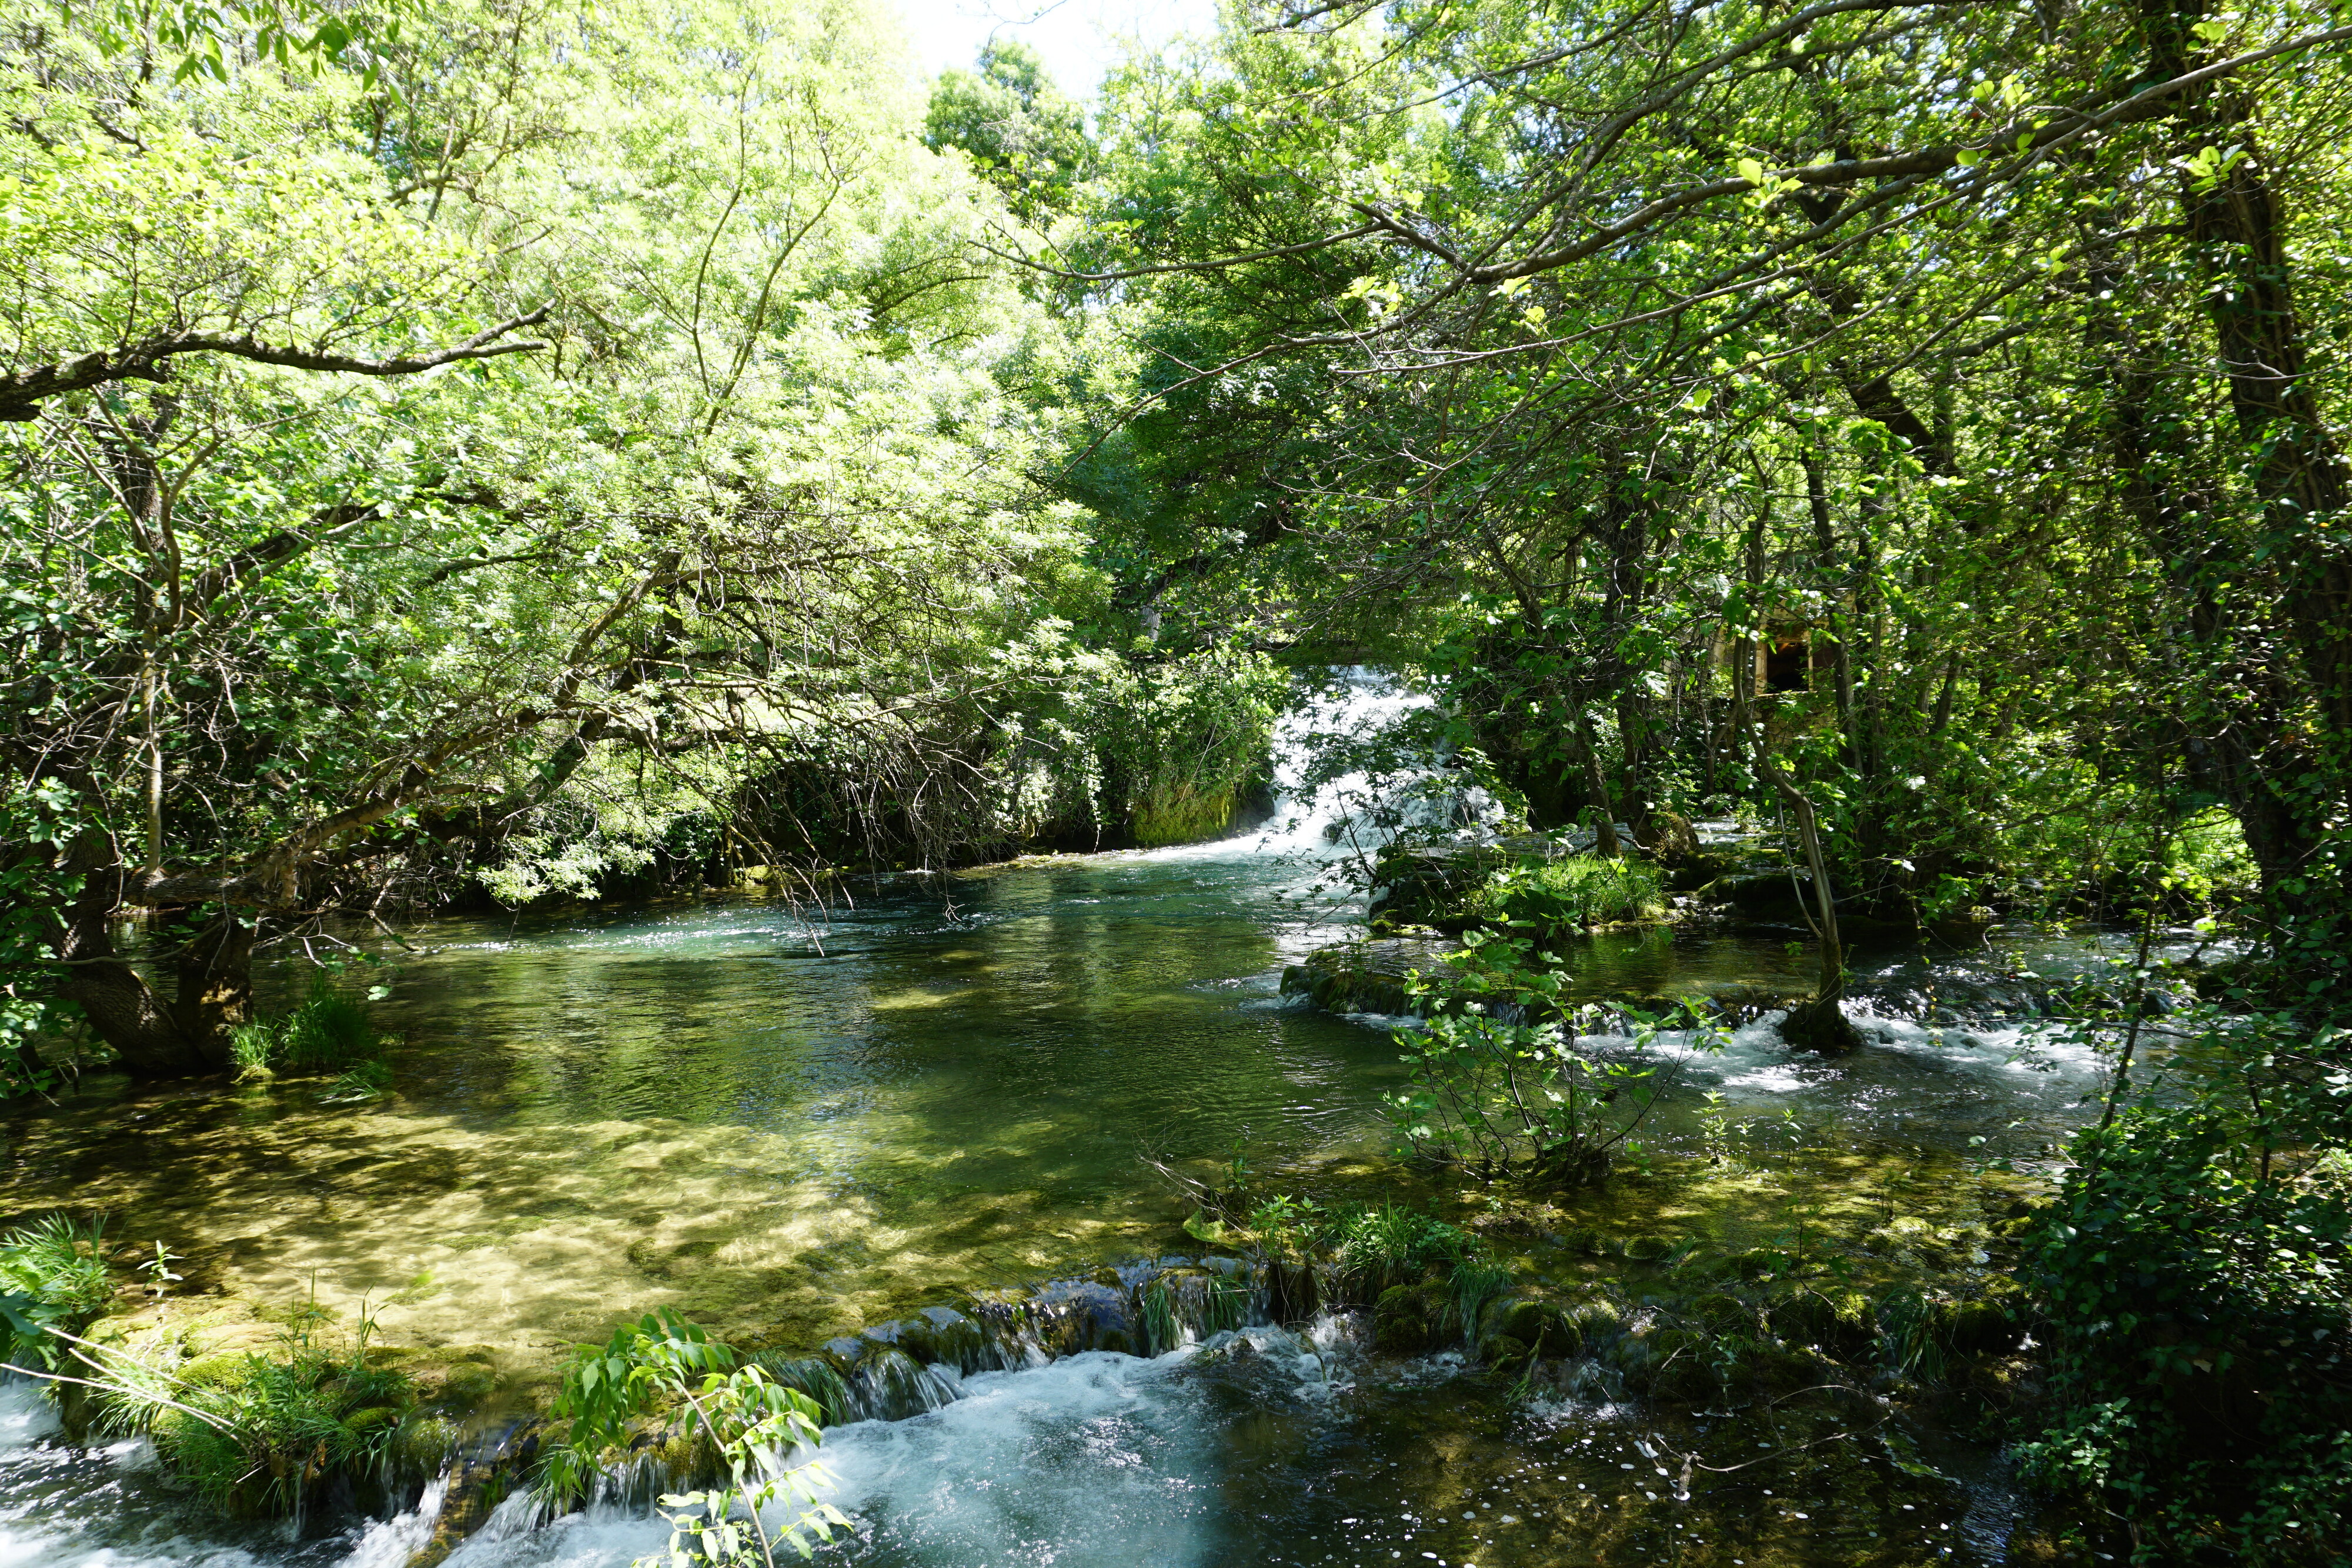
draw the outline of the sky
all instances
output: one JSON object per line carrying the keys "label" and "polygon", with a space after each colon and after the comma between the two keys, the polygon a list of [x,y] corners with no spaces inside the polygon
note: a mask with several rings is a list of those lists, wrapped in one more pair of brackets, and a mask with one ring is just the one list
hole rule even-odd
{"label": "sky", "polygon": [[947,68],[971,69],[980,49],[992,36],[1018,39],[1036,48],[1061,90],[1073,97],[1091,98],[1104,73],[1124,55],[1118,39],[1136,37],[1150,47],[1162,47],[1180,32],[1208,36],[1215,25],[1215,0],[896,0],[907,20],[913,50],[922,69],[931,76]]}

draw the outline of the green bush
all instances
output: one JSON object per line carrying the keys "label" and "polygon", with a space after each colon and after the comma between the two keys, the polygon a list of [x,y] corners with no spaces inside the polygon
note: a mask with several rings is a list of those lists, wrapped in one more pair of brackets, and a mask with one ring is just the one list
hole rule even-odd
{"label": "green bush", "polygon": [[[666,1411],[675,1432],[699,1449],[706,1469],[728,1479],[709,1490],[663,1495],[660,1511],[673,1531],[667,1552],[639,1561],[696,1568],[774,1568],[777,1543],[789,1543],[803,1559],[848,1518],[819,1498],[833,1479],[821,1462],[800,1456],[821,1442],[822,1408],[807,1392],[772,1375],[759,1360],[741,1364],[731,1348],[676,1314],[658,1312],[618,1329],[604,1345],[581,1345],[568,1364],[550,1415],[563,1435],[543,1448],[535,1490],[551,1506],[567,1506],[592,1495],[594,1479],[611,1459],[628,1451],[641,1418]],[[781,1512],[787,1521],[772,1531],[760,1521],[762,1512]]]}
{"label": "green bush", "polygon": [[1563,996],[1565,979],[1559,959],[1521,936],[1498,936],[1473,929],[1437,977],[1413,976],[1407,992],[1426,1004],[1426,1020],[1393,1031],[1411,1081],[1407,1091],[1383,1094],[1384,1105],[1409,1151],[1419,1159],[1457,1167],[1482,1181],[1519,1175],[1563,1186],[1598,1180],[1633,1137],[1693,1051],[1720,1051],[1727,1033],[1688,1006],[1664,1019],[1621,1009],[1622,1023],[1633,1031],[1632,1050],[1594,1052],[1580,1045],[1579,1019]]}
{"label": "green bush", "polygon": [[1475,1260],[1465,1260],[1454,1265],[1449,1275],[1450,1312],[1454,1322],[1458,1325],[1465,1343],[1475,1341],[1481,1321],[1488,1306],[1499,1300],[1509,1287],[1511,1277],[1507,1269],[1497,1263]]}
{"label": "green bush", "polygon": [[2253,1563],[2339,1563],[2352,1557],[2352,1372],[2345,1363],[2352,1328],[2352,1185],[2341,1177],[2352,1117],[2352,1078],[2340,1064],[2344,1033],[2326,1029],[2309,1044],[2278,1023],[2262,1028],[2241,1020],[2219,1025],[2178,1059],[2194,1091],[2186,1103],[2125,1108],[2110,1126],[2078,1134],[2060,1201],[2037,1215],[2028,1236],[2027,1278],[2047,1318],[2053,1397],[2047,1427],[2019,1450],[2027,1473],[2045,1484],[2092,1497],[2129,1521],[2142,1563],[2222,1558]]}
{"label": "green bush", "polygon": [[1656,865],[1636,859],[1579,855],[1545,862],[1532,862],[1498,871],[1465,903],[1464,915],[1471,923],[1528,931],[1540,942],[1606,923],[1659,917],[1666,907],[1662,875]]}
{"label": "green bush", "polygon": [[189,1482],[211,1507],[228,1515],[289,1517],[338,1481],[375,1478],[393,1454],[415,1401],[406,1375],[367,1364],[368,1319],[350,1345],[332,1349],[319,1334],[326,1314],[309,1303],[295,1308],[279,1358],[251,1353],[216,1357],[183,1370],[117,1351],[105,1355],[97,1428],[109,1435],[149,1434],[163,1464]]}

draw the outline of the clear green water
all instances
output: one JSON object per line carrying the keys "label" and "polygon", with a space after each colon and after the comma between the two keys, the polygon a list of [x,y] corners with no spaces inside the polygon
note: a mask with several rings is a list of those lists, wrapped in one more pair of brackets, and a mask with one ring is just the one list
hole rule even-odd
{"label": "clear green water", "polygon": [[20,1119],[8,1144],[18,1202],[105,1206],[125,1233],[170,1237],[206,1285],[279,1301],[316,1281],[323,1300],[381,1304],[387,1335],[541,1352],[594,1335],[622,1314],[673,1304],[738,1337],[803,1343],[956,1294],[1163,1246],[1180,1218],[1137,1157],[1146,1143],[1176,1158],[1244,1155],[1266,1173],[1381,1147],[1375,1094],[1393,1075],[1393,1053],[1381,1033],[1281,1002],[1278,971],[1311,936],[1282,894],[1295,871],[1244,854],[1076,857],[856,893],[821,918],[738,901],[667,910],[430,925],[409,932],[379,1019],[399,1037],[394,1094],[370,1106],[321,1107],[313,1083],[88,1093],[58,1113]]}

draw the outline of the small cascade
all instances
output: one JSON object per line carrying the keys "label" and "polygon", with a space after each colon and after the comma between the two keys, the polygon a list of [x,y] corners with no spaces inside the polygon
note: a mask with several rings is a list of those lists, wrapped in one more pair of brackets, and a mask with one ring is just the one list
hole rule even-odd
{"label": "small cascade", "polygon": [[1229,1259],[1169,1258],[1044,1283],[1031,1290],[974,1299],[967,1311],[941,1306],[833,1340],[812,1356],[761,1355],[755,1362],[777,1381],[803,1392],[817,1404],[828,1427],[870,1420],[898,1420],[928,1413],[961,1397],[964,1378],[977,1374],[1024,1370],[1094,1351],[1151,1358],[1253,1322],[1266,1322],[1285,1298],[1270,1292],[1259,1270]]}
{"label": "small cascade", "polygon": [[1433,702],[1385,672],[1357,666],[1336,672],[1328,689],[1307,697],[1278,718],[1274,735],[1275,810],[1260,841],[1266,849],[1314,856],[1371,852],[1402,830],[1414,830],[1416,837],[1450,832],[1470,840],[1493,836],[1501,814],[1488,792],[1452,777],[1443,752],[1428,752],[1408,762],[1413,747],[1400,733],[1414,715],[1432,709]]}

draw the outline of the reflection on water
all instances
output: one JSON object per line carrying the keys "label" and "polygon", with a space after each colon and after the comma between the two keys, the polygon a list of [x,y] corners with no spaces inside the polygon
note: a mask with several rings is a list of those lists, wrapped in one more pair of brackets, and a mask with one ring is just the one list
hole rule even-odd
{"label": "reflection on water", "polygon": [[1278,970],[1309,938],[1283,894],[1296,872],[1243,852],[1221,860],[1113,856],[1054,861],[865,895],[811,927],[782,908],[742,904],[577,919],[440,924],[413,933],[382,1021],[400,1034],[394,1095],[370,1107],[320,1108],[312,1084],[103,1093],[18,1124],[10,1149],[18,1203],[110,1207],[129,1234],[166,1236],[218,1285],[282,1300],[317,1277],[323,1298],[383,1303],[385,1333],[425,1341],[546,1348],[596,1335],[619,1314],[672,1303],[737,1336],[803,1343],[967,1290],[1149,1249],[1169,1217],[1135,1158],[1146,1136],[1181,1158],[1246,1148],[1260,1170],[1379,1145],[1375,1093],[1393,1074],[1393,1051],[1380,1034],[1278,1002]]}
{"label": "reflection on water", "polygon": [[[367,1107],[320,1107],[314,1085],[96,1087],[60,1111],[19,1116],[6,1148],[16,1212],[58,1204],[110,1209],[120,1235],[167,1238],[200,1285],[279,1302],[311,1285],[331,1303],[369,1298],[392,1338],[541,1353],[601,1334],[620,1315],[672,1304],[742,1340],[799,1345],[968,1291],[1164,1249],[1172,1214],[1135,1156],[1143,1139],[1176,1157],[1245,1155],[1266,1180],[1385,1147],[1377,1097],[1400,1073],[1385,1031],[1283,1003],[1281,967],[1338,932],[1307,923],[1296,894],[1308,873],[1244,842],[1177,852],[1061,858],[866,893],[807,924],[782,906],[745,904],[430,925],[413,932],[382,1020],[400,1034],[394,1094]],[[1915,949],[1857,955],[1859,1010],[1875,1048],[1839,1062],[1790,1056],[1767,1018],[1738,1029],[1722,1055],[1698,1058],[1651,1131],[1669,1144],[1692,1135],[1697,1090],[1718,1090],[1739,1115],[1788,1113],[1843,1135],[2030,1156],[2062,1133],[2099,1078],[2092,1056],[2039,1042],[2016,1022],[2043,976],[2088,962],[2086,944],[2017,936],[1971,952]],[[1810,955],[1780,939],[1657,932],[1601,936],[1573,953],[1578,996],[1787,990],[1810,970]]]}

